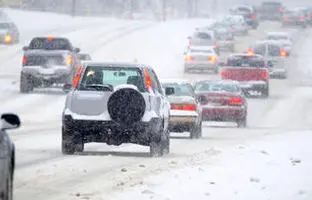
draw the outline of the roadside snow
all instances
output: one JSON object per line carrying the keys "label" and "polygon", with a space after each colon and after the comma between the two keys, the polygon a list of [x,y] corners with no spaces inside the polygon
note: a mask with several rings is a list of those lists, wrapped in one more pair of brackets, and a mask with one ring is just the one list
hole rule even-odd
{"label": "roadside snow", "polygon": [[302,199],[312,199],[312,180],[309,175],[312,167],[312,151],[310,143],[312,136],[312,131],[303,131],[301,132],[285,132],[267,136],[260,140],[249,143],[249,144],[222,150],[218,157],[212,157],[202,162],[188,166],[183,169],[167,172],[149,177],[142,181],[140,185],[135,186],[128,190],[125,187],[123,192],[110,199],[119,200],[138,199],[143,200],[147,199],[162,200],[187,200],[191,199],[202,200],[206,199],[221,200],[244,200],[249,199],[258,200],[281,199],[285,200]]}

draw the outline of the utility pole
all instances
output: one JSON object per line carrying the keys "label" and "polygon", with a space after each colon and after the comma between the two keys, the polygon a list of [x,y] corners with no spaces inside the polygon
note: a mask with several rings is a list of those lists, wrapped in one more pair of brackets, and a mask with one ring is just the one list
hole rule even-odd
{"label": "utility pole", "polygon": [[72,17],[75,17],[76,13],[76,0],[72,0]]}
{"label": "utility pole", "polygon": [[166,16],[167,6],[167,0],[162,0],[162,15],[163,21],[166,21],[166,17],[168,16]]}

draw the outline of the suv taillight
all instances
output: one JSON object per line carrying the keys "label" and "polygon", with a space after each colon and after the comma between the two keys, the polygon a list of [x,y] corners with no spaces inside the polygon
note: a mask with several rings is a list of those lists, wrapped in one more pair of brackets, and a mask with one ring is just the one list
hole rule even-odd
{"label": "suv taillight", "polygon": [[243,101],[241,97],[232,97],[229,102],[230,105],[242,105]]}
{"label": "suv taillight", "polygon": [[27,59],[26,56],[23,56],[22,60],[22,64],[25,65],[27,63]]}
{"label": "suv taillight", "polygon": [[304,17],[299,17],[301,18],[298,20],[303,21],[306,19]]}
{"label": "suv taillight", "polygon": [[76,74],[73,80],[72,84],[73,88],[77,88],[79,82],[82,74],[83,67],[81,65],[78,69]]}
{"label": "suv taillight", "polygon": [[286,57],[287,56],[287,52],[285,50],[281,50],[281,53],[280,53],[282,57]]}
{"label": "suv taillight", "polygon": [[221,71],[221,78],[226,78],[226,74],[227,76],[226,72],[227,71]]}
{"label": "suv taillight", "polygon": [[278,9],[279,12],[283,12],[283,9],[281,8]]}
{"label": "suv taillight", "polygon": [[264,70],[263,77],[265,80],[268,79],[268,73],[269,72],[265,71]]}
{"label": "suv taillight", "polygon": [[255,19],[255,15],[253,13],[251,16],[252,19]]}

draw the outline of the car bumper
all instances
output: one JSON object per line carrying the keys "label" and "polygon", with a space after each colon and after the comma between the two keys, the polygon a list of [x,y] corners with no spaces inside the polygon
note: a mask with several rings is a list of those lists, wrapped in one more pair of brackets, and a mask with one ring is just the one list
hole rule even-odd
{"label": "car bumper", "polygon": [[245,112],[245,107],[241,106],[234,107],[228,106],[209,106],[207,105],[203,107],[203,111],[202,115],[203,121],[236,121],[240,119],[243,119],[245,116],[246,110]]}
{"label": "car bumper", "polygon": [[34,79],[47,80],[52,80],[63,79],[72,75],[72,68],[67,66],[54,68],[52,69],[47,69],[39,67],[32,67],[24,66],[22,69],[22,73],[30,76]]}
{"label": "car bumper", "polygon": [[77,120],[73,119],[70,115],[65,115],[63,118],[63,127],[65,127],[75,131],[77,133],[82,137],[85,143],[92,142],[103,142],[107,143],[111,138],[118,140],[118,138],[123,138],[124,141],[121,141],[121,143],[137,143],[138,139],[142,145],[148,145],[151,138],[156,137],[160,138],[160,131],[162,128],[162,119],[158,118],[153,118],[148,122],[144,122],[140,121],[135,123],[130,126],[125,127],[113,121],[86,120]]}
{"label": "car bumper", "polygon": [[191,128],[196,124],[198,117],[199,116],[197,112],[191,111],[175,111],[171,110],[170,112],[169,125],[169,130],[173,132],[177,132],[190,131]]}
{"label": "car bumper", "polygon": [[284,21],[283,23],[284,27],[286,25],[304,25],[307,23],[304,21]]}
{"label": "car bumper", "polygon": [[185,65],[184,65],[186,70],[214,70],[218,68],[218,64],[217,63],[205,62],[194,62],[190,63],[185,63]]}
{"label": "car bumper", "polygon": [[218,47],[221,49],[226,49],[231,48],[235,45],[233,41],[223,41],[225,42],[220,42],[218,43]]}
{"label": "car bumper", "polygon": [[260,81],[258,82],[240,82],[239,85],[242,90],[246,95],[251,96],[261,96],[262,94],[265,90],[268,90],[268,84],[265,82]]}

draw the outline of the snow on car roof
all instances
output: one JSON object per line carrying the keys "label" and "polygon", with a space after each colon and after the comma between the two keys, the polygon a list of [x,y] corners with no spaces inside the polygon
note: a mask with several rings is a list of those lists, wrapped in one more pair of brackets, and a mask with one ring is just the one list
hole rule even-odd
{"label": "snow on car roof", "polygon": [[259,58],[263,58],[263,56],[256,54],[250,54],[252,55],[245,53],[236,53],[232,54],[228,57],[231,58],[229,57],[242,56],[250,56]]}
{"label": "snow on car roof", "polygon": [[107,66],[108,67],[122,67],[137,68],[141,68],[145,67],[148,68],[152,68],[152,67],[148,65],[135,63],[129,62],[103,62],[89,61],[85,61],[84,64],[84,66],[88,66],[101,67]]}
{"label": "snow on car roof", "polygon": [[214,52],[214,46],[191,46],[190,45],[189,50],[204,50],[202,51],[208,50],[212,50],[210,51]]}
{"label": "snow on car roof", "polygon": [[190,81],[185,79],[162,79],[159,81],[163,84],[176,83],[178,84],[189,83],[190,83]]}
{"label": "snow on car roof", "polygon": [[227,84],[234,85],[238,85],[239,83],[238,81],[232,80],[199,80],[201,81],[196,81],[195,84],[198,83],[207,82],[216,83]]}
{"label": "snow on car roof", "polygon": [[276,45],[281,44],[281,42],[277,40],[265,40],[267,39],[264,40],[256,41],[255,44],[278,44]]}
{"label": "snow on car roof", "polygon": [[282,36],[287,36],[291,35],[287,32],[267,32],[267,35],[271,35]]}

